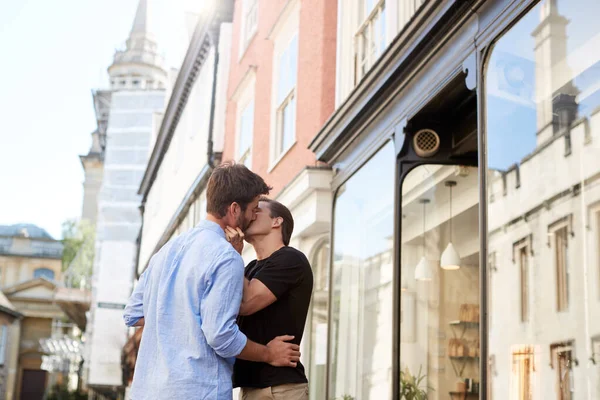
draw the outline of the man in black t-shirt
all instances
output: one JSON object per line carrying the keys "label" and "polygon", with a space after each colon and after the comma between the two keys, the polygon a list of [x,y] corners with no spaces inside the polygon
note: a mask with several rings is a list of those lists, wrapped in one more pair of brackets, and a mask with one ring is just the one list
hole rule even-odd
{"label": "man in black t-shirt", "polygon": [[[226,233],[233,246],[240,252],[243,246],[242,238],[252,244],[258,257],[246,266],[243,298],[238,319],[239,328],[248,338],[261,344],[266,344],[275,337],[289,335],[290,342],[300,345],[306,320],[313,287],[313,275],[309,262],[303,253],[288,246],[293,229],[293,219],[289,210],[280,203],[269,199],[261,199],[255,219],[244,233],[228,228]],[[308,400],[308,384],[303,365],[299,362],[293,367],[273,367],[268,364],[237,359],[234,367],[233,387],[241,387],[240,399],[247,400],[273,399],[300,400]]]}

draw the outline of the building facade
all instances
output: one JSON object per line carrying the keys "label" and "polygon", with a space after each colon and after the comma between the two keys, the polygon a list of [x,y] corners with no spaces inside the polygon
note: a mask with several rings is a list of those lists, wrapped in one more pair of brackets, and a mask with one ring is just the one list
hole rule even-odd
{"label": "building facade", "polygon": [[40,347],[40,339],[50,338],[53,321],[67,318],[59,306],[53,303],[55,290],[62,280],[62,256],[63,246],[61,242],[52,238],[46,231],[32,224],[18,224],[7,226],[0,226],[0,286],[10,306],[20,314],[20,318],[2,328],[3,340],[11,343],[11,347],[4,347],[4,353],[0,352],[6,366],[3,387],[7,399],[30,398],[35,399],[42,398],[47,389],[60,377],[56,374],[51,374],[42,367],[44,354]]}
{"label": "building facade", "polygon": [[18,338],[14,338],[10,333],[14,325],[18,325],[22,315],[14,307],[4,294],[0,290],[0,399],[4,400],[14,398],[14,386],[13,388],[16,366],[16,362],[11,355],[10,349],[18,346]]}
{"label": "building facade", "polygon": [[[235,6],[231,51],[231,63],[227,96],[227,115],[223,159],[242,163],[264,178],[273,189],[269,196],[285,204],[293,214],[295,222],[294,230],[290,245],[304,252],[312,265],[315,277],[315,293],[302,342],[302,361],[310,381],[311,397],[325,391],[326,330],[327,302],[324,294],[328,285],[327,276],[331,214],[331,190],[332,168],[317,161],[307,146],[334,110],[335,102],[336,43],[338,6],[334,0],[296,0],[271,2],[251,0],[237,0]],[[242,255],[247,263],[256,257],[252,246],[246,245]]]}
{"label": "building facade", "polygon": [[324,297],[328,301],[325,390],[313,398],[379,399],[400,397],[408,390],[418,390],[429,399],[594,399],[600,397],[599,341],[600,274],[597,179],[599,171],[600,56],[597,51],[600,31],[594,19],[600,4],[584,0],[503,1],[338,1],[336,88],[336,109],[309,145],[318,158],[334,170],[329,278]]}
{"label": "building facade", "polygon": [[[89,154],[81,159],[86,175],[83,219],[91,219],[96,208],[96,238],[92,285],[92,298],[86,329],[85,380],[92,396],[120,396],[124,392],[121,365],[121,350],[127,338],[127,331],[122,322],[122,311],[130,294],[135,276],[135,266],[137,243],[141,222],[139,209],[140,199],[137,193],[154,140],[157,121],[164,110],[167,73],[149,25],[149,8],[147,0],[140,0],[129,37],[123,50],[116,51],[113,62],[108,69],[110,89],[94,91],[94,102],[98,123],[98,131],[93,133],[93,143]],[[102,181],[98,190],[98,178]]]}

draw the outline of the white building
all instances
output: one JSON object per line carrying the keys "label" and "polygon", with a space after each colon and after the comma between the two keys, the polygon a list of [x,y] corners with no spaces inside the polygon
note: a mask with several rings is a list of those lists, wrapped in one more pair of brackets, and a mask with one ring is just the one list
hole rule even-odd
{"label": "white building", "polygon": [[[140,183],[136,189],[141,197],[141,208],[143,221],[137,257],[137,277],[146,269],[152,256],[171,238],[194,227],[206,214],[206,185],[213,168],[220,163],[225,125],[225,110],[231,48],[231,21],[233,13],[233,1],[222,1],[212,8],[207,8],[197,19],[188,36],[189,40],[187,51],[172,88],[166,109],[157,126],[155,144]],[[130,336],[124,350],[124,384],[129,386],[133,377],[138,345],[142,328]]]}
{"label": "white building", "polygon": [[[124,50],[116,52],[113,63],[108,69],[110,80],[110,89],[106,91],[97,91],[95,95],[96,111],[100,121],[106,122],[106,136],[104,142],[102,183],[98,195],[96,225],[96,246],[92,284],[92,303],[88,318],[86,360],[87,384],[92,396],[104,393],[121,393],[123,385],[121,362],[122,348],[127,338],[127,330],[122,320],[122,311],[130,295],[134,279],[138,237],[141,225],[141,218],[139,210],[140,198],[137,193],[153,143],[153,133],[156,129],[156,121],[164,109],[167,74],[163,66],[163,61],[157,50],[157,44],[148,28],[149,10],[147,0],[140,0],[131,32]],[[99,134],[92,148],[97,154],[98,144],[103,145]],[[86,167],[86,179],[90,175]],[[94,197],[92,188],[89,197]],[[82,161],[86,164],[89,156]]]}

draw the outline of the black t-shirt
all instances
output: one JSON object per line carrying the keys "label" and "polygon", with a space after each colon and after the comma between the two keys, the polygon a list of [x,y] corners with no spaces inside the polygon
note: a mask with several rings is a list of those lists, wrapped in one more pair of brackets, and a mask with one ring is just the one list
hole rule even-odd
{"label": "black t-shirt", "polygon": [[[291,335],[296,336],[292,342],[299,345],[302,338],[313,286],[313,279],[312,270],[308,261],[303,253],[293,248],[287,246],[275,251],[269,258],[249,263],[245,270],[245,277],[250,280],[259,279],[278,299],[272,304],[250,316],[238,316],[238,324],[241,330],[249,339],[261,344],[265,345],[275,337],[283,335]],[[304,367],[299,361],[296,368],[288,367],[274,367],[268,364],[237,359],[234,366],[233,381],[233,387],[247,387],[262,388],[292,383],[306,383],[307,379],[305,375]]]}

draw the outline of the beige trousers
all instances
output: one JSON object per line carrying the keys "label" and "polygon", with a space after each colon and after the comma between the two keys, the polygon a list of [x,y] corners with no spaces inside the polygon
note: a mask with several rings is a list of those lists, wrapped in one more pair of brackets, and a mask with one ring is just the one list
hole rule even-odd
{"label": "beige trousers", "polygon": [[239,400],[308,400],[309,389],[307,383],[301,383],[299,384],[287,384],[264,388],[241,388],[239,398]]}

